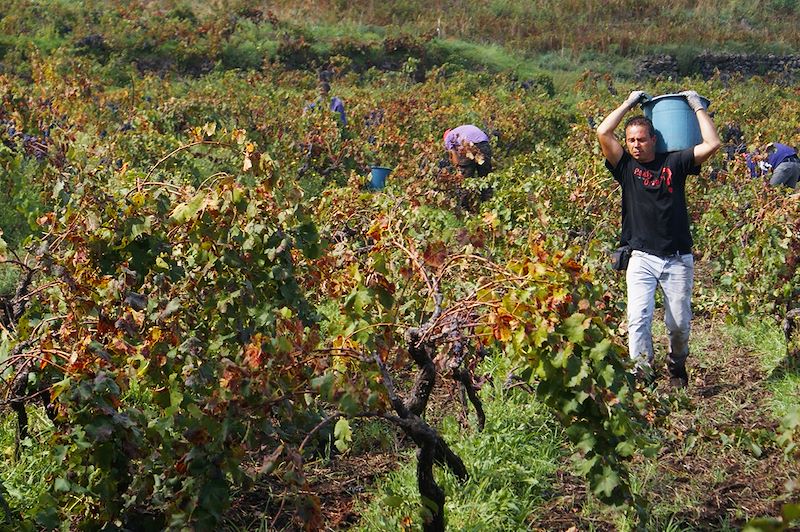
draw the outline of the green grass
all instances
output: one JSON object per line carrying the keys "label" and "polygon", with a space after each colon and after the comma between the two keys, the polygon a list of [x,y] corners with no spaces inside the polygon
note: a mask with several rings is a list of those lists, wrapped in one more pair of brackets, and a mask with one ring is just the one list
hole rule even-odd
{"label": "green grass", "polygon": [[783,334],[778,324],[770,321],[757,321],[744,325],[730,325],[726,326],[726,332],[734,341],[755,351],[761,358],[761,363],[763,370],[771,375],[768,381],[772,397],[770,402],[774,415],[779,418],[784,416],[794,408],[800,407],[800,374],[796,371],[784,371],[780,369],[785,362],[786,352],[786,346]]}
{"label": "green grass", "polygon": [[6,263],[0,263],[0,295],[8,296],[12,296],[15,292],[20,273],[19,268],[14,265]]}
{"label": "green grass", "polygon": [[47,492],[50,486],[49,477],[62,470],[62,463],[54,455],[49,441],[52,430],[52,425],[41,407],[28,407],[30,436],[22,442],[20,455],[16,459],[14,455],[17,424],[16,415],[9,410],[5,411],[0,422],[0,450],[3,456],[3,466],[0,470],[0,481],[5,489],[7,501],[13,510],[24,512],[35,505],[39,498]]}
{"label": "green grass", "polygon": [[[472,418],[472,428],[464,430],[452,416],[446,417],[439,428],[442,435],[464,461],[471,478],[461,486],[449,472],[438,471],[437,479],[447,494],[446,512],[449,530],[528,530],[528,519],[550,495],[551,478],[558,468],[564,453],[561,433],[544,405],[522,390],[506,392],[502,390],[502,367],[489,368],[495,376],[494,385],[487,385],[482,391],[487,420],[484,432],[477,432]],[[401,530],[404,518],[411,518],[417,526],[421,521],[415,469],[416,461],[413,451],[400,457],[401,467],[381,481],[370,504],[358,511],[364,515],[356,530]]]}
{"label": "green grass", "polygon": [[353,440],[350,445],[351,451],[354,455],[360,455],[372,451],[379,450],[385,452],[399,452],[397,436],[395,431],[383,421],[369,420],[356,420],[351,423],[353,434]]}
{"label": "green grass", "polygon": [[446,62],[460,66],[464,68],[481,67],[491,72],[513,72],[520,78],[530,78],[542,73],[542,69],[533,61],[502,46],[495,44],[482,44],[456,39],[436,39],[429,44],[429,53],[436,57],[440,57],[442,62]]}
{"label": "green grass", "polygon": [[385,28],[360,24],[352,21],[342,21],[335,24],[329,24],[321,23],[309,25],[306,29],[307,33],[313,36],[315,40],[324,41],[332,41],[336,39],[347,38],[369,42],[378,42],[385,38],[387,32]]}

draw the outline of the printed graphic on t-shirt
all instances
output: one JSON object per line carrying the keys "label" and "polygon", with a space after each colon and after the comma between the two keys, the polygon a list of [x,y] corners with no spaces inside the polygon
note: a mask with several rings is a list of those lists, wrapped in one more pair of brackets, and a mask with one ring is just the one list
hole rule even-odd
{"label": "printed graphic on t-shirt", "polygon": [[656,175],[655,171],[642,167],[635,167],[633,170],[633,176],[642,181],[643,186],[648,189],[660,189],[663,183],[665,183],[669,193],[673,193],[672,180],[672,170],[668,167],[662,168],[660,173]]}

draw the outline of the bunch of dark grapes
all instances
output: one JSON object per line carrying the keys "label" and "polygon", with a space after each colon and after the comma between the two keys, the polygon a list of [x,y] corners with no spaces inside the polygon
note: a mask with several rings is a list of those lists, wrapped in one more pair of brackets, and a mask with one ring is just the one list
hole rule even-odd
{"label": "bunch of dark grapes", "polygon": [[40,161],[44,160],[47,156],[48,152],[48,143],[50,140],[50,131],[48,127],[41,131],[41,136],[31,135],[23,131],[19,130],[14,122],[10,120],[0,120],[0,140],[6,146],[15,150],[20,149],[24,151],[28,156],[34,157]]}

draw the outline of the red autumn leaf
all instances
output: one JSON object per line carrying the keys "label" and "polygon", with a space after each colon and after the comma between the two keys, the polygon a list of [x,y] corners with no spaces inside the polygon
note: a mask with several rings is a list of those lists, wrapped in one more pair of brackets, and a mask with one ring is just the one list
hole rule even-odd
{"label": "red autumn leaf", "polygon": [[428,245],[423,252],[423,259],[429,266],[437,267],[441,266],[446,260],[448,253],[446,246],[443,241],[435,241]]}
{"label": "red autumn leaf", "polygon": [[251,369],[257,369],[261,367],[263,354],[261,336],[260,334],[255,334],[250,343],[245,346],[244,353],[244,360]]}

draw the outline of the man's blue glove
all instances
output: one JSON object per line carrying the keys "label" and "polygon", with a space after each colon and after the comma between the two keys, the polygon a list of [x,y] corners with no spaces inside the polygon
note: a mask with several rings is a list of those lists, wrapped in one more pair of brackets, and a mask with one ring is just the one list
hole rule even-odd
{"label": "man's blue glove", "polygon": [[697,92],[692,90],[686,90],[688,91],[683,91],[677,94],[684,96],[688,104],[694,113],[701,109],[705,109],[703,104],[701,98]]}

